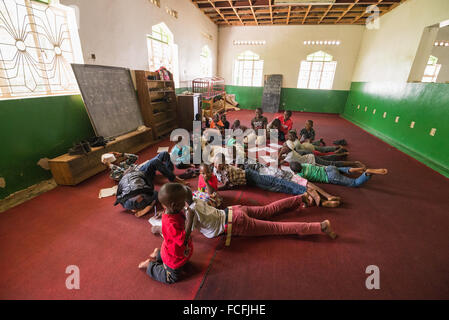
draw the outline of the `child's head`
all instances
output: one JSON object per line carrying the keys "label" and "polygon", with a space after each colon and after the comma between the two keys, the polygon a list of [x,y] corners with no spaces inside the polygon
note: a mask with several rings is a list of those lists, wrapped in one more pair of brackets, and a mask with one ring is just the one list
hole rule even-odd
{"label": "child's head", "polygon": [[221,120],[223,123],[227,121],[226,114],[222,114],[221,116]]}
{"label": "child's head", "polygon": [[234,130],[240,127],[240,122],[239,120],[235,120],[232,126],[233,131]]}
{"label": "child's head", "polygon": [[192,204],[193,200],[192,189],[191,191],[190,187],[184,185],[183,188],[184,186],[185,194],[186,194],[185,203],[186,201],[188,205]]}
{"label": "child's head", "polygon": [[215,157],[214,161],[214,165],[217,170],[223,170],[226,164],[226,158],[224,153],[218,153]]}
{"label": "child's head", "polygon": [[117,161],[116,157],[111,153],[106,153],[108,154],[103,154],[101,158],[101,162],[106,165],[109,165]]}
{"label": "child's head", "polygon": [[314,124],[315,123],[311,120],[308,120],[305,125],[305,128],[308,130],[312,129]]}
{"label": "child's head", "polygon": [[170,214],[174,214],[180,212],[184,208],[185,204],[185,189],[183,185],[178,183],[169,183],[162,186],[158,194],[159,201],[167,212]]}
{"label": "child's head", "polygon": [[219,122],[220,121],[220,117],[219,113],[215,113],[217,114],[214,114],[213,121],[215,122]]}
{"label": "child's head", "polygon": [[208,179],[210,178],[212,171],[209,165],[202,163],[199,168],[200,172],[201,176],[202,175]]}
{"label": "child's head", "polygon": [[288,140],[293,141],[293,142],[297,140],[298,139],[297,134],[295,130],[290,130],[288,133],[288,137],[287,135]]}
{"label": "child's head", "polygon": [[256,118],[258,118],[262,117],[263,113],[263,112],[262,108],[257,108],[255,112],[256,116]]}
{"label": "child's head", "polygon": [[292,114],[292,112],[288,110],[287,109],[284,113],[284,120],[289,120],[291,118]]}
{"label": "child's head", "polygon": [[198,112],[195,116],[195,121],[201,121],[201,116]]}
{"label": "child's head", "polygon": [[279,153],[279,157],[285,154],[289,154],[291,151],[291,150],[288,146],[284,146],[280,149]]}
{"label": "child's head", "polygon": [[301,173],[302,169],[302,165],[298,162],[293,161],[291,162],[290,163],[290,169],[295,173]]}
{"label": "child's head", "polygon": [[281,125],[281,123],[279,119],[275,119],[272,123],[272,126],[275,128],[279,129]]}

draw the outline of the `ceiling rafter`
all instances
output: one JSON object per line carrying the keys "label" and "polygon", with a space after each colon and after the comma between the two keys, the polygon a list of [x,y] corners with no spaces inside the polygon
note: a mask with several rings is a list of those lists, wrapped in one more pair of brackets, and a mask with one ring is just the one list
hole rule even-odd
{"label": "ceiling rafter", "polygon": [[312,6],[313,5],[309,5],[306,13],[303,19],[302,24],[304,24],[307,18],[309,13],[310,13]]}
{"label": "ceiling rafter", "polygon": [[255,12],[253,7],[252,0],[248,0],[250,5],[251,10],[254,17],[254,19],[257,25],[259,25]]}
{"label": "ceiling rafter", "polygon": [[221,16],[223,20],[225,20],[228,25],[231,23],[225,18],[225,16],[218,10],[220,9],[217,9],[214,3],[210,0],[208,0],[208,1],[219,15]]}
{"label": "ceiling rafter", "polygon": [[[366,9],[362,14],[355,18],[351,23],[352,24],[353,24],[359,20],[366,14]],[[380,2],[381,4],[383,0],[378,0],[377,4],[375,4],[376,6],[380,4]]]}
{"label": "ceiling rafter", "polygon": [[359,0],[355,0],[355,2],[354,3],[349,5],[349,6],[337,20],[335,23],[337,24],[354,6],[359,2]]}
{"label": "ceiling rafter", "polygon": [[381,17],[382,16],[408,0],[340,0],[331,4],[316,3],[311,1],[305,4],[295,3],[275,3],[271,0],[191,0],[198,8],[216,24],[221,26],[256,25],[340,25],[361,25],[364,23],[363,18],[367,16],[366,9],[370,4],[378,5]]}
{"label": "ceiling rafter", "polygon": [[319,22],[318,23],[318,24],[322,24],[321,23],[333,7],[333,4],[331,4],[326,11],[322,17],[321,17]]}
{"label": "ceiling rafter", "polygon": [[237,17],[240,21],[240,22],[243,26],[244,24],[236,9],[233,4],[231,0],[228,0],[228,1],[230,5]]}

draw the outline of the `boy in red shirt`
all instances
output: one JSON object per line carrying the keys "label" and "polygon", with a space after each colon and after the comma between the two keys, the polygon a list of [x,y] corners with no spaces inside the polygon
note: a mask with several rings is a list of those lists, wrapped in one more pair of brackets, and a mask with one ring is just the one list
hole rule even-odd
{"label": "boy in red shirt", "polygon": [[190,235],[194,219],[190,219],[186,225],[186,216],[183,209],[188,207],[189,215],[191,215],[189,206],[185,203],[185,190],[181,184],[171,183],[164,185],[159,192],[158,198],[164,209],[164,213],[162,216],[162,234],[164,239],[160,251],[157,247],[146,261],[140,263],[139,268],[146,269],[146,273],[152,278],[160,282],[168,284],[172,284],[179,281],[182,273],[182,268],[192,256],[193,251],[193,247]]}
{"label": "boy in red shirt", "polygon": [[292,119],[291,121],[292,112],[290,111],[285,111],[283,115],[276,118],[281,122],[281,126],[279,132],[279,140],[282,142],[284,142],[289,131],[292,130],[293,124]]}

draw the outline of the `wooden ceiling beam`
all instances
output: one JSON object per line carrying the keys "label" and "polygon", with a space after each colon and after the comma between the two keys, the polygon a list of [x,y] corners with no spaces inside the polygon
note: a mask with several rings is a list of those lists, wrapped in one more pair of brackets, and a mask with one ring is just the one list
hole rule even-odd
{"label": "wooden ceiling beam", "polygon": [[304,24],[310,11],[312,7],[312,5],[309,5],[309,6],[302,22],[302,24]]}
{"label": "wooden ceiling beam", "polygon": [[252,0],[248,0],[250,5],[251,10],[254,17],[254,19],[256,23],[256,25],[259,25],[255,12],[253,7]]}
{"label": "wooden ceiling beam", "polygon": [[332,9],[333,5],[331,3],[328,8],[324,14],[321,18],[319,22],[318,23],[318,24],[322,24],[321,23],[330,11]]}
{"label": "wooden ceiling beam", "polygon": [[[363,17],[366,13],[366,9],[362,14],[355,18],[351,23],[352,24],[353,24]],[[382,0],[378,0],[378,3],[374,5],[376,5],[376,6],[380,4],[380,3],[384,1]]]}
{"label": "wooden ceiling beam", "polygon": [[223,19],[224,20],[228,23],[226,24],[230,24],[229,22],[219,10],[220,9],[217,9],[214,3],[210,0],[208,0],[208,1],[216,11]]}
{"label": "wooden ceiling beam", "polygon": [[349,6],[337,20],[335,23],[336,24],[353,8],[359,1],[360,0],[355,0],[355,2],[350,5]]}
{"label": "wooden ceiling beam", "polygon": [[231,0],[228,0],[229,3],[235,14],[238,18],[240,21],[243,26],[244,24],[242,20],[238,13]]}

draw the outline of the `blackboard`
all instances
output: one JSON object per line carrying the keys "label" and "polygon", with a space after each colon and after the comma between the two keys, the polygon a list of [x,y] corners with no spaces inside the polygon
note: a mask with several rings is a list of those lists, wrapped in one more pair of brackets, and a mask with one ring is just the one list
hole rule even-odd
{"label": "blackboard", "polygon": [[264,112],[275,113],[279,112],[281,92],[283,76],[281,75],[268,75],[265,80],[264,87],[262,102],[262,108]]}
{"label": "blackboard", "polygon": [[129,69],[106,66],[77,64],[71,64],[76,78],[89,116],[93,127],[97,136],[102,136],[106,138],[116,137],[136,130],[138,127],[143,125],[143,120],[141,114],[136,92],[134,87]]}

